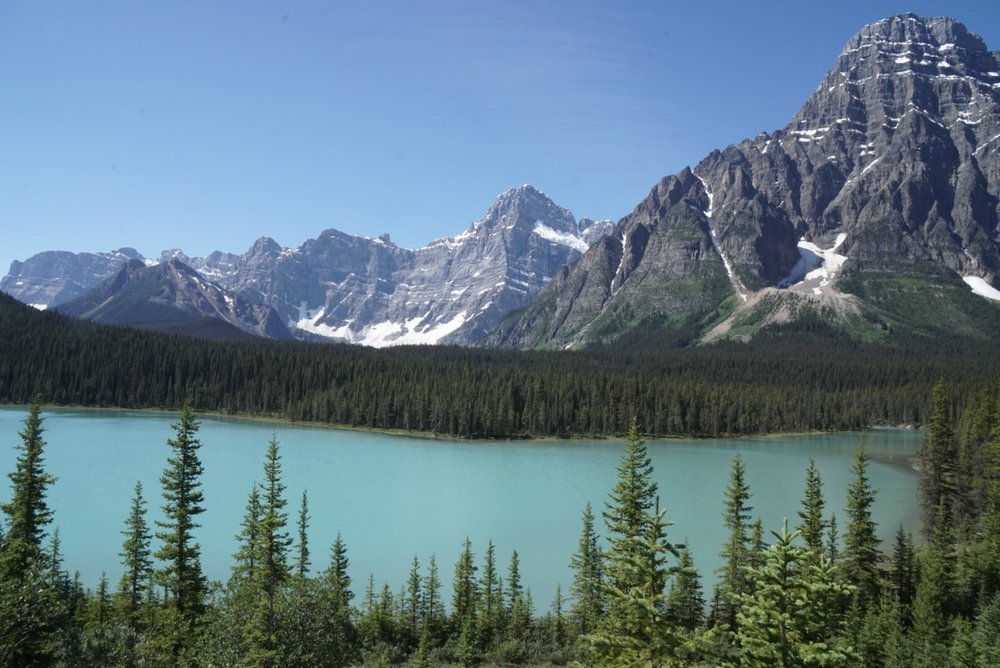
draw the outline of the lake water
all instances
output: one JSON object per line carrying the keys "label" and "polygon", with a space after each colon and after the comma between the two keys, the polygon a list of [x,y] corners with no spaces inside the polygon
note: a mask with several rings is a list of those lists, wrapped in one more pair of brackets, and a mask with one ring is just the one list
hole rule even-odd
{"label": "lake water", "polygon": [[[273,433],[278,437],[287,492],[290,531],[293,535],[302,490],[308,490],[311,519],[309,537],[314,571],[326,567],[333,538],[340,531],[347,546],[355,592],[359,600],[370,573],[399,592],[416,554],[424,567],[433,553],[447,589],[465,536],[470,537],[478,561],[490,539],[495,543],[501,572],[505,573],[512,549],[518,550],[523,580],[532,590],[537,612],[547,610],[558,582],[567,594],[572,577],[568,564],[579,539],[583,507],[591,501],[603,534],[600,512],[616,480],[616,468],[623,449],[620,441],[454,442],[200,416],[205,507],[198,533],[205,572],[212,579],[227,579],[250,487],[261,478],[263,456]],[[103,571],[115,586],[121,572],[118,554],[135,482],[143,482],[150,525],[160,514],[160,477],[169,454],[176,415],[102,410],[47,409],[43,411],[46,443],[46,470],[59,478],[49,495],[68,570],[79,572],[85,585],[94,587]],[[688,541],[708,593],[725,535],[721,515],[732,459],[739,452],[745,461],[755,514],[763,518],[767,531],[779,529],[785,515],[795,525],[809,459],[814,457],[822,475],[828,511],[837,513],[840,528],[847,525],[843,509],[859,434],[836,434],[720,440],[653,440],[648,443],[673,542]],[[868,472],[878,492],[874,513],[883,540],[891,540],[899,524],[917,529],[916,476],[905,461],[919,447],[920,433],[904,430],[875,430],[864,435],[867,451],[875,458]],[[0,473],[12,472],[26,408],[0,408]],[[2,485],[0,499],[9,499],[10,485]]]}

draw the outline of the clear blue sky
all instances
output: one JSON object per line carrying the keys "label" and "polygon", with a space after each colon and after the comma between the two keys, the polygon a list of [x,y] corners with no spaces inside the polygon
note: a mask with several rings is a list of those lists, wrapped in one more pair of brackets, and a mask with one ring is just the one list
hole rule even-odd
{"label": "clear blue sky", "polygon": [[1000,3],[977,1],[701,2],[466,1],[162,2],[5,0],[0,7],[0,276],[11,262],[44,250],[100,251],[131,245],[149,257],[176,246],[195,256],[218,250],[242,252],[260,235],[292,247],[330,227],[371,237],[387,231],[399,245],[414,247],[463,230],[486,210],[498,192],[530,182],[578,216],[618,219],[631,211],[660,177],[696,163],[711,150],[784,125],[818,84],[849,37],[864,24],[901,12],[954,16],[1000,50]]}

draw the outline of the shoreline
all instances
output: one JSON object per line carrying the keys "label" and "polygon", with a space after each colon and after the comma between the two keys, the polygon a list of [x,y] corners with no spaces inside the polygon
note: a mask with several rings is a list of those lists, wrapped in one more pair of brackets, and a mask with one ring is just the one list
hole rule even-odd
{"label": "shoreline", "polygon": [[[599,441],[621,441],[625,435],[574,434],[566,436],[541,436],[527,435],[502,438],[466,438],[412,430],[376,428],[297,420],[279,417],[241,414],[231,415],[214,411],[199,411],[195,409],[195,417],[223,421],[240,421],[360,433],[380,434],[429,441],[477,443],[534,442],[547,443],[576,440]],[[643,440],[665,442],[687,440],[701,441],[716,440],[730,441],[779,439],[783,438],[853,433],[863,434],[870,431],[889,430],[920,431],[912,425],[887,426],[877,425],[863,430],[828,431],[779,432],[759,434],[732,434],[716,436],[667,435],[643,435]],[[117,412],[141,415],[179,416],[179,409],[150,408],[129,408],[105,406],[42,404],[42,412],[49,410],[77,410],[101,412]],[[889,465],[916,470],[916,454],[886,454],[871,458]],[[28,409],[28,404],[0,403],[0,409]]]}

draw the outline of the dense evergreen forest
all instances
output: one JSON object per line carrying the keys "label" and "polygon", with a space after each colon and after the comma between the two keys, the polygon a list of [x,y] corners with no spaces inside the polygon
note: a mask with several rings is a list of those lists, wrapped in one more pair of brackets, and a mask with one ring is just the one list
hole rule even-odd
{"label": "dense evergreen forest", "polygon": [[64,563],[46,494],[56,481],[44,469],[43,417],[36,401],[25,418],[9,501],[0,505],[0,664],[15,666],[346,666],[350,665],[825,666],[985,668],[1000,665],[1000,393],[995,386],[960,403],[947,382],[934,386],[926,439],[920,452],[921,500],[925,518],[925,542],[903,531],[874,525],[870,512],[879,499],[868,478],[869,461],[862,444],[856,454],[847,505],[840,516],[825,504],[822,475],[812,463],[803,474],[803,494],[781,527],[763,527],[753,513],[752,490],[740,456],[734,459],[720,522],[728,529],[715,590],[706,593],[689,552],[672,538],[691,529],[661,508],[650,458],[635,421],[629,427],[615,485],[597,514],[589,503],[583,510],[578,549],[568,557],[574,580],[540,611],[523,585],[516,550],[504,569],[492,543],[475,548],[466,540],[454,565],[450,601],[442,596],[443,575],[434,557],[422,565],[415,556],[406,586],[397,593],[371,579],[360,587],[348,577],[349,550],[339,536],[331,547],[330,565],[322,573],[311,572],[308,496],[290,513],[278,442],[271,440],[263,464],[262,480],[249,495],[229,581],[209,584],[202,573],[195,531],[202,504],[199,422],[186,404],[168,441],[171,451],[160,482],[164,519],[149,527],[145,491],[137,484],[131,506],[122,509],[121,578],[117,585],[103,578],[96,590],[86,592]]}
{"label": "dense evergreen forest", "polygon": [[815,320],[765,331],[749,342],[678,348],[675,341],[637,340],[613,348],[558,352],[522,352],[444,347],[409,347],[375,350],[361,347],[258,340],[224,343],[97,325],[31,309],[0,293],[0,402],[27,404],[36,393],[55,404],[178,410],[188,396],[198,411],[280,418],[366,428],[422,432],[462,438],[517,438],[531,436],[615,436],[624,434],[634,416],[650,435],[710,436],[824,430],[852,430],[880,424],[923,424],[928,416],[931,387],[942,377],[961,390],[961,400],[999,375],[1000,345],[992,342],[896,336],[886,344],[859,343]]}

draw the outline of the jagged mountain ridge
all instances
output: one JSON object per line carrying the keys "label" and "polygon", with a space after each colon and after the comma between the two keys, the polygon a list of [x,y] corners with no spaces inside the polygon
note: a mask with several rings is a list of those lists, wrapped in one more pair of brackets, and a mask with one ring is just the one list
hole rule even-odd
{"label": "jagged mountain ridge", "polygon": [[[212,338],[242,338],[237,332],[277,339],[292,339],[291,335],[272,308],[251,303],[206,280],[197,272],[176,259],[150,266],[138,259],[131,259],[112,277],[80,297],[53,307],[61,313],[102,323],[136,326],[159,331],[179,332],[186,324],[202,332],[209,331]],[[232,327],[235,331],[227,331],[225,327],[204,325],[209,319]]]}
{"label": "jagged mountain ridge", "polygon": [[[575,262],[589,246],[611,228],[611,221],[579,220],[529,184],[500,194],[486,214],[461,234],[438,240],[416,250],[397,247],[387,235],[374,239],[349,235],[331,229],[295,248],[284,248],[268,237],[261,238],[244,254],[216,252],[202,258],[189,258],[180,250],[164,251],[159,264],[179,261],[234,297],[273,309],[287,329],[299,338],[344,341],[378,346],[409,343],[475,343],[506,314],[525,305],[562,266]],[[0,288],[23,300],[24,295],[50,296],[50,300],[31,302],[43,306],[59,305],[61,295],[80,296],[77,286],[95,287],[131,259],[152,263],[138,255],[106,254],[102,271],[90,271],[84,279],[69,281],[68,276],[82,273],[44,260],[53,254],[46,252],[19,264],[0,284]],[[40,291],[36,286],[72,284],[74,291]],[[59,254],[65,266],[73,254]]]}
{"label": "jagged mountain ridge", "polygon": [[[756,293],[782,286],[819,299],[831,296],[837,274],[944,274],[999,287],[1000,251],[997,226],[1000,189],[1000,59],[961,24],[949,18],[922,19],[908,13],[866,26],[849,40],[834,67],[787,126],[711,153],[696,166],[662,180],[636,210],[618,223],[613,233],[550,286],[522,313],[509,317],[488,339],[493,344],[520,347],[577,345],[608,340],[645,323],[655,323],[692,336],[709,328],[727,311],[756,302]],[[693,290],[701,301],[687,298]]]}

